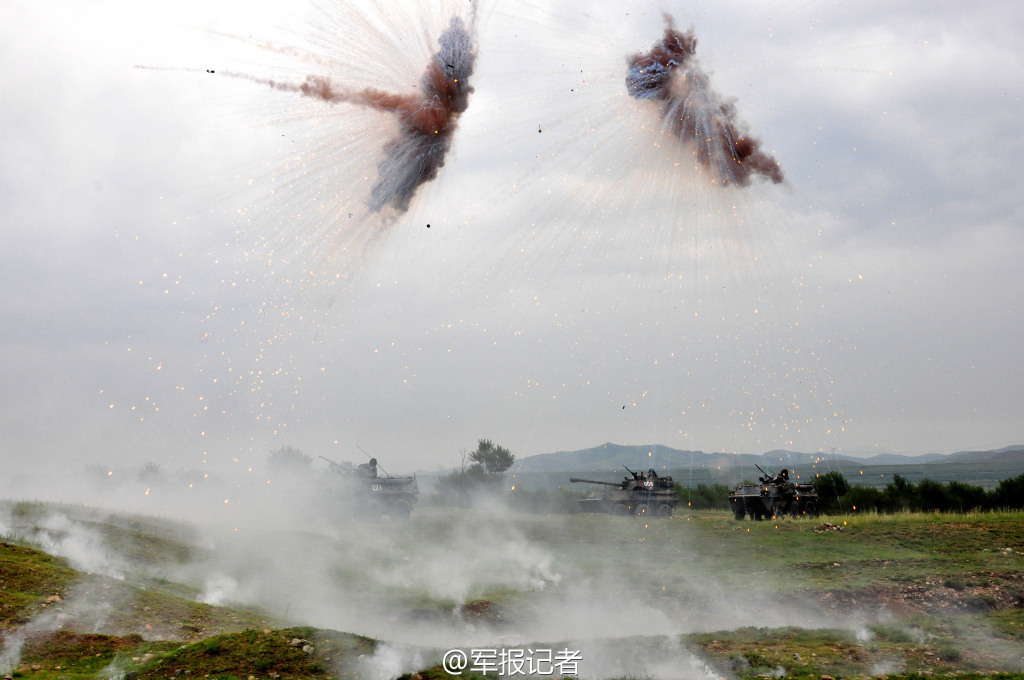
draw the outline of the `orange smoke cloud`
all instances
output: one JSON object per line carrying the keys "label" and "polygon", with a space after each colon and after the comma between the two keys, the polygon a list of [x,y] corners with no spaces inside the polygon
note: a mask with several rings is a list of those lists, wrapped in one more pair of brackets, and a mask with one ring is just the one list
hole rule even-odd
{"label": "orange smoke cloud", "polygon": [[384,157],[378,162],[378,178],[371,190],[370,208],[376,212],[389,205],[401,212],[405,212],[419,187],[436,177],[450,148],[459,117],[468,107],[469,97],[474,91],[468,81],[474,70],[475,54],[471,36],[461,18],[453,17],[439,38],[440,50],[434,54],[421,79],[418,93],[396,94],[374,89],[349,90],[322,76],[310,75],[300,84],[286,83],[233,72],[221,72],[225,76],[257,82],[278,90],[293,92],[331,104],[347,103],[370,108],[395,115],[399,124],[399,134],[384,145]]}

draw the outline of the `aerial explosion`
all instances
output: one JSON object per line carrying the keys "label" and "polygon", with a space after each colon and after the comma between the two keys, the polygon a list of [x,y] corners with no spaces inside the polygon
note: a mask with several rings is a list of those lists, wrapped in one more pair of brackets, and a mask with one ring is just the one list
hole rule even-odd
{"label": "aerial explosion", "polygon": [[377,163],[378,177],[370,192],[369,207],[375,213],[389,205],[401,212],[407,211],[417,189],[423,184],[436,178],[449,150],[459,117],[468,108],[469,96],[475,91],[469,83],[476,57],[471,31],[460,17],[453,17],[439,38],[440,48],[433,56],[420,80],[419,93],[397,94],[371,88],[352,90],[333,82],[326,76],[310,75],[300,84],[288,83],[232,72],[223,72],[225,76],[258,82],[280,90],[294,92],[332,104],[349,103],[395,114],[399,125],[398,135],[385,144],[383,157]]}
{"label": "aerial explosion", "polygon": [[710,87],[709,78],[696,63],[694,57],[697,41],[692,30],[681,32],[674,28],[672,17],[666,14],[665,35],[647,52],[628,56],[629,69],[625,81],[628,94],[637,100],[649,100],[659,104],[661,118],[666,121],[668,131],[692,148],[693,155],[704,166],[712,170],[724,184],[749,185],[752,174],[762,175],[777,184],[783,181],[782,169],[774,158],[760,149],[760,142],[745,133],[745,125],[737,119],[734,105],[721,99]]}

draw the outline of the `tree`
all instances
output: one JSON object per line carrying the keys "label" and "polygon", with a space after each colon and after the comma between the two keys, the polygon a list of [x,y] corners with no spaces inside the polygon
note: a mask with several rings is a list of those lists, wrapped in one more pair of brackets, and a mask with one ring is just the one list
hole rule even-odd
{"label": "tree", "polygon": [[268,454],[266,463],[268,471],[297,476],[310,473],[312,458],[296,448],[289,446],[282,446]]}
{"label": "tree", "polygon": [[[466,454],[464,450],[460,452],[462,457],[461,467],[439,478],[435,487],[436,498],[441,504],[467,507],[476,497],[493,495],[501,492],[504,487],[504,472],[510,468],[516,457],[506,448],[496,445],[490,440],[480,439],[476,450]],[[467,460],[472,463],[467,466]]]}
{"label": "tree", "polygon": [[815,490],[819,497],[819,511],[823,514],[833,514],[841,512],[844,504],[840,499],[850,493],[850,487],[844,475],[837,469],[816,477],[812,482]]}
{"label": "tree", "polygon": [[470,453],[469,458],[474,464],[480,466],[486,474],[501,474],[510,468],[516,458],[509,450],[486,439],[480,439],[476,450]]}
{"label": "tree", "polygon": [[886,511],[891,512],[909,511],[918,509],[919,504],[916,496],[917,490],[914,484],[901,475],[894,473],[893,479],[885,488],[883,492],[883,500]]}
{"label": "tree", "polygon": [[691,487],[687,487],[677,482],[674,487],[676,494],[682,503],[687,503],[691,509],[716,509],[727,510],[731,507],[729,498],[732,492],[731,488],[722,484],[712,484],[698,483]]}
{"label": "tree", "polygon": [[1006,509],[1020,509],[1024,503],[1024,473],[1016,477],[1000,481],[998,487],[991,492],[992,496],[992,506]]}
{"label": "tree", "polygon": [[141,483],[151,486],[157,486],[163,484],[167,481],[164,469],[157,463],[150,461],[141,467],[137,474],[137,480]]}

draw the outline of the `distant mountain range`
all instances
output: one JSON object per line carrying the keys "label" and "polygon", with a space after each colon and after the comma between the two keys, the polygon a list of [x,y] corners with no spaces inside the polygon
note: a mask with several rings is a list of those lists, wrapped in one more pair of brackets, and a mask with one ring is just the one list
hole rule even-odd
{"label": "distant mountain range", "polygon": [[661,445],[630,446],[606,443],[588,449],[540,454],[517,459],[510,471],[516,473],[540,472],[621,470],[624,464],[633,469],[730,466],[752,466],[756,464],[773,467],[809,464],[824,460],[863,465],[902,465],[941,462],[964,464],[987,462],[1018,462],[1024,464],[1024,444],[988,451],[966,451],[949,454],[925,454],[917,456],[894,454],[881,454],[865,458],[819,453],[809,453],[781,450],[774,450],[758,455],[680,450]]}

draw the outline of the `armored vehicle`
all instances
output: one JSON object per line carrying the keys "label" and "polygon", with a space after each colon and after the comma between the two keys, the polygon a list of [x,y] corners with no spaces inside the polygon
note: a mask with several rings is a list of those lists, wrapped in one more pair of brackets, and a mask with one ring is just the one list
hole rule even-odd
{"label": "armored vehicle", "polygon": [[759,485],[741,485],[728,497],[736,520],[741,520],[746,516],[754,520],[761,520],[767,517],[816,517],[818,512],[818,496],[812,484],[797,484],[789,481],[789,470],[783,469],[778,476],[773,476],[757,466],[763,474],[759,479]]}
{"label": "armored vehicle", "polygon": [[670,517],[679,501],[674,489],[672,476],[658,476],[653,469],[645,473],[625,469],[631,474],[619,482],[608,482],[576,478],[570,478],[571,483],[587,483],[613,487],[603,490],[589,492],[586,497],[578,500],[582,512],[609,513],[618,516],[634,515],[645,516]]}
{"label": "armored vehicle", "polygon": [[416,476],[379,476],[376,458],[371,458],[369,462],[355,466],[350,463],[338,463],[321,457],[332,465],[326,491],[332,516],[341,520],[353,519],[376,522],[385,514],[393,521],[407,521],[418,498],[419,491]]}

